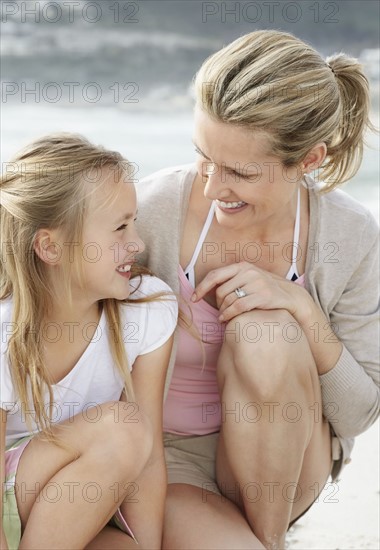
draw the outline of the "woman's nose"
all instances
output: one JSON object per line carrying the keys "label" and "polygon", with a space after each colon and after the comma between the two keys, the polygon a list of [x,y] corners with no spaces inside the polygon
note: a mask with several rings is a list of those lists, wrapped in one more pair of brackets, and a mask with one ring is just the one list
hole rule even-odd
{"label": "woman's nose", "polygon": [[204,195],[211,200],[218,199],[222,200],[227,198],[231,195],[231,191],[228,184],[226,183],[225,178],[222,177],[222,174],[216,172],[216,173],[207,176],[207,179],[204,188]]}

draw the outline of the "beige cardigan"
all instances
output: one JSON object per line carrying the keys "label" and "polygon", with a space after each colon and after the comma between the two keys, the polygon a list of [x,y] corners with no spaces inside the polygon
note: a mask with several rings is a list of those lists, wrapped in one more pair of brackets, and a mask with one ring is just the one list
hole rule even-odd
{"label": "beige cardigan", "polygon": [[[336,190],[324,195],[318,194],[316,184],[309,186],[310,223],[305,272],[306,288],[315,301],[338,330],[337,334],[344,347],[341,356],[333,369],[320,377],[324,412],[336,436],[333,440],[333,457],[335,461],[333,479],[337,476],[343,464],[348,464],[355,437],[370,427],[379,415],[380,392],[379,387],[379,327],[378,323],[379,267],[378,226],[371,214],[360,204],[341,190]],[[178,293],[179,285],[177,273],[184,222],[196,169],[194,165],[186,165],[158,171],[137,183],[138,207],[138,231],[147,247],[140,260]],[[175,343],[169,366],[166,388],[167,393],[175,361],[176,347]]]}

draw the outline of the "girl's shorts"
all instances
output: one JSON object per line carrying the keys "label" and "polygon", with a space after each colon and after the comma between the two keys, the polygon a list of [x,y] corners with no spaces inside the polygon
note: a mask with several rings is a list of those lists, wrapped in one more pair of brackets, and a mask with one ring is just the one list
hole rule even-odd
{"label": "girl's shorts", "polygon": [[15,493],[15,482],[19,461],[23,452],[32,438],[31,436],[19,440],[9,449],[5,453],[5,478],[3,500],[3,527],[9,550],[17,550],[21,537],[21,523],[19,515]]}
{"label": "girl's shorts", "polygon": [[[5,478],[3,500],[3,527],[9,550],[17,550],[21,539],[21,522],[19,514],[15,492],[15,483],[19,462],[23,452],[33,437],[29,436],[18,441],[5,452]],[[110,521],[110,524],[117,527],[131,537],[137,542],[132,531],[125,520],[119,508]]]}

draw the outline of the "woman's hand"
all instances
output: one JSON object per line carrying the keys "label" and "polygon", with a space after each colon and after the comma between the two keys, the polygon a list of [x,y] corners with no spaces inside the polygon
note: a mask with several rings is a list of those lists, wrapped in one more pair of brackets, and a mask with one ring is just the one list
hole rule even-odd
{"label": "woman's hand", "polygon": [[[217,306],[221,314],[219,320],[227,322],[239,314],[256,309],[270,310],[275,309],[284,309],[289,311],[297,320],[301,313],[305,314],[310,308],[309,303],[312,297],[301,287],[276,275],[261,269],[246,261],[242,261],[210,271],[199,285],[195,289],[192,299],[194,302],[200,300],[215,287]],[[234,291],[238,288],[245,292],[246,296],[239,298]]]}

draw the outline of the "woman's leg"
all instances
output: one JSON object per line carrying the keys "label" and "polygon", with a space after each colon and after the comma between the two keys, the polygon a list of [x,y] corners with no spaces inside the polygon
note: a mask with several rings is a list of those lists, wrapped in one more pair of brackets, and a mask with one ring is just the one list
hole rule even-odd
{"label": "woman's leg", "polygon": [[238,508],[228,499],[195,486],[182,484],[169,484],[168,491],[165,518],[163,546],[163,550],[258,550],[264,548],[253,533],[249,525]]}
{"label": "woman's leg", "polygon": [[321,419],[321,394],[317,370],[306,339],[293,317],[284,310],[248,312],[237,317],[228,323],[224,342],[218,363],[218,376],[222,406],[222,426],[217,457],[217,481],[223,493],[234,495],[233,488],[237,489],[235,502],[244,512],[254,533],[267,548],[283,548],[289,522],[300,515],[313,501],[326,482],[331,468],[331,457],[329,425]]}
{"label": "woman's leg", "polygon": [[85,415],[80,414],[53,428],[65,448],[48,442],[37,436],[29,443],[21,457],[17,473],[15,490],[23,531],[19,549],[80,549],[89,544],[110,519],[128,492],[128,484],[139,476],[151,452],[152,440],[147,421],[140,415],[137,422],[127,422],[130,415],[123,402],[112,402],[99,405],[96,410],[88,409]]}

